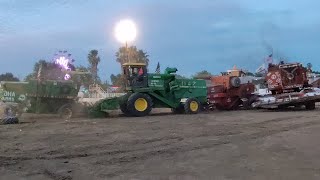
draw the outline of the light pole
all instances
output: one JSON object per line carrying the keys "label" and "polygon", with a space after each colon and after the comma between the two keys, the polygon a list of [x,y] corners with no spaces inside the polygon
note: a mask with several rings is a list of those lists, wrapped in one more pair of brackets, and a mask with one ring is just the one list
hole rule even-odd
{"label": "light pole", "polygon": [[123,20],[122,20],[117,23],[115,29],[115,35],[117,40],[121,43],[125,44],[126,52],[126,58],[128,62],[130,62],[128,48],[128,43],[134,41],[137,35],[137,31],[135,23],[131,20],[127,19]]}

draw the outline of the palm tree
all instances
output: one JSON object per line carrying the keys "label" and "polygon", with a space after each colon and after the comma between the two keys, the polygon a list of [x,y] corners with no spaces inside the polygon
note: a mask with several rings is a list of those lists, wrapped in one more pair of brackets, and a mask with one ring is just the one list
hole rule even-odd
{"label": "palm tree", "polygon": [[147,67],[149,63],[149,57],[148,59],[149,55],[147,53],[141,50],[140,50],[136,53],[138,53],[137,57],[137,59],[138,57],[137,62],[141,62],[146,63]]}
{"label": "palm tree", "polygon": [[116,54],[116,61],[122,64],[129,62],[137,62],[146,63],[147,67],[148,66],[149,60],[149,55],[145,52],[142,50],[138,50],[136,46],[132,46],[128,48],[124,47],[119,48],[118,52]]}
{"label": "palm tree", "polygon": [[121,65],[127,62],[128,62],[127,53],[128,55],[126,47],[120,47],[118,51],[117,53],[116,51],[116,61],[120,63]]}
{"label": "palm tree", "polygon": [[98,50],[91,50],[88,55],[88,61],[90,65],[90,70],[93,76],[94,82],[95,84],[97,81],[98,77],[97,72],[98,74],[98,65],[100,62],[100,57],[98,55]]}
{"label": "palm tree", "polygon": [[212,74],[206,70],[202,70],[204,71],[197,72],[194,76],[193,74],[193,78],[203,78],[212,76]]}

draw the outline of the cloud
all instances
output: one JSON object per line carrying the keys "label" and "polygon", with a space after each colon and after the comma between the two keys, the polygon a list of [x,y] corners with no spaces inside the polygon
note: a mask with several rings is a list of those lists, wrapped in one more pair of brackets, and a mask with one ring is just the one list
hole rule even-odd
{"label": "cloud", "polygon": [[[138,37],[134,44],[148,52],[151,60],[151,66],[155,66],[158,61],[164,66],[178,66],[181,73],[187,74],[208,68],[211,72],[219,72],[231,67],[235,64],[239,64],[247,69],[256,69],[264,57],[270,53],[270,46],[277,52],[290,58],[299,57],[308,57],[308,61],[316,61],[318,56],[316,52],[320,42],[317,35],[319,30],[319,16],[315,10],[307,11],[309,7],[303,7],[292,5],[291,1],[279,2],[274,1],[257,3],[252,0],[201,0],[196,3],[192,0],[162,1],[123,1],[119,2],[98,0],[94,1],[59,0],[35,1],[31,4],[31,0],[27,0],[22,2],[6,1],[6,5],[0,3],[0,21],[0,53],[4,59],[9,59],[12,64],[24,64],[14,68],[15,71],[28,72],[32,63],[40,58],[50,58],[54,51],[63,48],[68,50],[77,58],[77,62],[86,65],[86,56],[89,50],[95,48],[99,50],[103,59],[100,70],[105,74],[118,73],[120,70],[114,59],[114,55],[120,44],[113,38],[113,26],[120,18],[129,17],[137,22],[139,29]],[[1,17],[10,17],[11,19]]]}

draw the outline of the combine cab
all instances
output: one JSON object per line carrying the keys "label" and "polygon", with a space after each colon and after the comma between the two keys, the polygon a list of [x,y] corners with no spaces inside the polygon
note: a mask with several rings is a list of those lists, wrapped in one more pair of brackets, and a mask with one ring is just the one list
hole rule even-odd
{"label": "combine cab", "polygon": [[207,103],[207,94],[206,83],[204,80],[184,79],[176,79],[174,73],[178,70],[175,68],[167,68],[163,74],[153,74],[147,73],[146,63],[126,63],[122,65],[123,79],[124,80],[127,93],[122,97],[109,99],[105,99],[95,104],[91,111],[91,115],[95,117],[104,116],[106,112],[120,108],[123,113],[128,116],[145,116],[149,114],[153,108],[170,108],[177,113],[187,113],[191,114],[198,113],[202,105]]}

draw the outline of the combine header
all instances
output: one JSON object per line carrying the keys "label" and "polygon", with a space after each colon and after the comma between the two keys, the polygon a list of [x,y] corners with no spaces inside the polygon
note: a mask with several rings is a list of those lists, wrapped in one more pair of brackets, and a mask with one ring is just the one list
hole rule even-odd
{"label": "combine header", "polygon": [[100,117],[105,116],[107,111],[119,109],[127,116],[145,116],[149,114],[153,108],[171,108],[173,112],[194,114],[200,112],[201,106],[207,103],[207,94],[206,83],[204,80],[186,79],[177,79],[174,73],[178,72],[176,68],[167,68],[163,74],[153,74],[147,73],[146,63],[126,63],[122,65],[122,72],[127,93],[123,96],[117,98],[105,99],[95,104],[94,106],[90,111],[91,116],[96,117]]}

